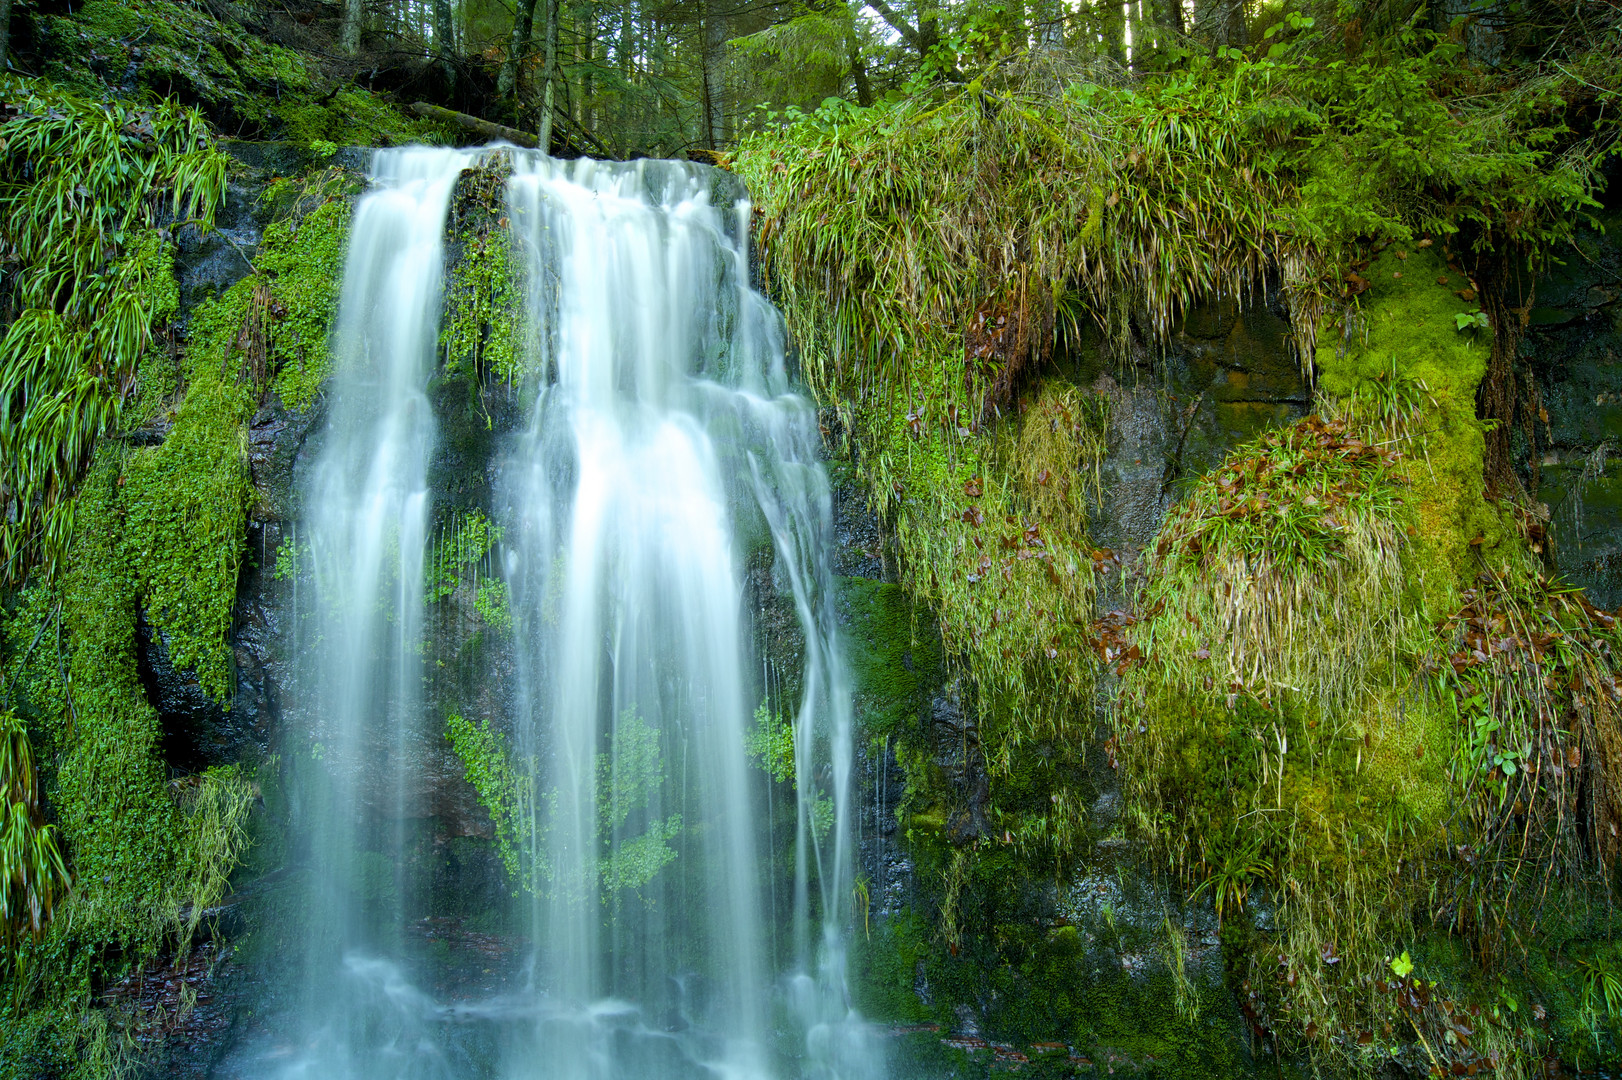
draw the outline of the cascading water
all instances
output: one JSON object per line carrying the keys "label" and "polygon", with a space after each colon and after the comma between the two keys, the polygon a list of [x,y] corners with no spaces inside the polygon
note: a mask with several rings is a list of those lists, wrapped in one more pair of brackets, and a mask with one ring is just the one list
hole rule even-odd
{"label": "cascading water", "polygon": [[[820,885],[824,977],[795,980],[792,1003],[812,1030],[813,1058],[832,1066],[859,1025],[847,1022],[839,932],[850,882],[848,849],[849,701],[831,606],[829,485],[816,457],[816,421],[808,402],[789,392],[779,317],[748,282],[747,204],[714,206],[711,171],[668,161],[619,165],[519,155],[509,190],[510,217],[527,259],[533,366],[545,374],[530,428],[510,464],[508,566],[518,617],[528,713],[517,728],[533,772],[536,989],[558,1010],[511,1059],[515,1076],[662,1076],[699,1061],[739,1077],[770,1073],[767,929],[758,912],[768,907],[760,822],[765,786],[744,753],[755,719],[738,533],[768,527],[807,635],[804,695],[793,726],[799,813],[796,923],[810,924],[809,881]],[[819,800],[832,800],[836,822],[816,813]]]}
{"label": "cascading water", "polygon": [[[507,148],[488,151],[509,165],[508,217],[526,291],[529,428],[500,455],[495,516],[505,528],[499,561],[511,591],[519,706],[507,717],[518,813],[519,889],[527,905],[531,963],[521,991],[445,1004],[413,985],[423,966],[406,938],[413,882],[396,879],[415,762],[445,718],[424,715],[423,581],[435,423],[425,389],[434,370],[446,213],[458,174],[482,152],[380,151],[372,189],[357,205],[336,339],[339,367],[328,433],[308,487],[317,663],[307,674],[322,782],[305,785],[300,815],[313,869],[300,1036],[269,1074],[329,1077],[484,1076],[562,1080],[662,1080],[688,1076],[877,1076],[879,1059],[845,997],[843,938],[851,902],[850,698],[834,614],[829,493],[813,407],[789,388],[780,317],[749,284],[747,201],[718,195],[724,174],[678,162],[569,163]],[[774,551],[774,578],[792,599],[806,642],[799,703],[763,705],[743,580],[747,551]],[[798,802],[791,935],[777,934],[767,775],[751,764],[787,714]],[[457,1031],[475,1029],[490,1052],[469,1056]]]}
{"label": "cascading water", "polygon": [[473,157],[463,152],[414,148],[375,153],[371,187],[355,206],[333,346],[337,363],[326,440],[307,486],[310,556],[317,586],[311,604],[313,670],[303,678],[324,783],[306,785],[300,811],[310,867],[301,1015],[305,1044],[286,1073],[316,1077],[367,1075],[380,1054],[411,1053],[415,1035],[384,1012],[380,1029],[374,990],[397,994],[399,978],[377,957],[396,953],[406,887],[382,852],[399,849],[398,837],[375,835],[404,821],[410,740],[422,733],[421,655],[425,539],[429,512],[427,469],[437,426],[424,388],[434,368],[442,293],[445,219],[456,179]]}

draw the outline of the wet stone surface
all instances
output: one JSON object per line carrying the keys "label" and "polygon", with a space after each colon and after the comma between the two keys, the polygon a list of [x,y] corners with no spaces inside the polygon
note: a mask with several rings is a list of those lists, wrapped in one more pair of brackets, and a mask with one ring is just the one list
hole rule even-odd
{"label": "wet stone surface", "polygon": [[1535,455],[1538,468],[1523,475],[1550,513],[1555,569],[1587,590],[1596,604],[1607,609],[1622,605],[1622,323],[1622,213],[1612,195],[1613,206],[1602,217],[1605,233],[1583,226],[1574,245],[1560,255],[1563,261],[1538,280],[1534,304],[1520,349],[1520,361],[1531,368],[1543,414],[1533,423],[1534,448],[1520,432],[1518,451]]}

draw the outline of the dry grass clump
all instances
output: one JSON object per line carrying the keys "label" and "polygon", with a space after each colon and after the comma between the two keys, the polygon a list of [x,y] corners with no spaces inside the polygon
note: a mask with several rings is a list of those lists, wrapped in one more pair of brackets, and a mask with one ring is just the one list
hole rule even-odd
{"label": "dry grass clump", "polygon": [[1271,434],[1237,453],[1197,486],[1189,499],[1170,515],[1145,565],[1148,584],[1141,599],[1146,608],[1175,611],[1168,618],[1147,620],[1137,638],[1144,653],[1158,657],[1161,672],[1174,686],[1250,694],[1265,701],[1284,693],[1312,703],[1330,723],[1377,678],[1391,679],[1400,645],[1420,614],[1404,602],[1399,482],[1393,470],[1401,455],[1392,448],[1368,443],[1344,420],[1328,422],[1313,417]]}
{"label": "dry grass clump", "polygon": [[[1610,780],[1622,747],[1616,619],[1520,563],[1487,570],[1455,611],[1437,617],[1420,587],[1428,550],[1414,538],[1414,509],[1403,500],[1422,440],[1397,413],[1343,403],[1340,419],[1310,418],[1237,451],[1173,512],[1146,563],[1135,611],[1106,620],[1103,637],[1122,676],[1114,746],[1138,828],[1197,897],[1209,897],[1230,928],[1230,945],[1242,973],[1241,1005],[1258,1035],[1302,1044],[1361,1068],[1392,1060],[1425,1071],[1531,1075],[1548,1034],[1524,1014],[1499,1009],[1433,942],[1456,940],[1482,972],[1524,968],[1529,934],[1567,919],[1566,907],[1607,890],[1622,802]],[[1240,915],[1259,903],[1269,910],[1262,924]]]}

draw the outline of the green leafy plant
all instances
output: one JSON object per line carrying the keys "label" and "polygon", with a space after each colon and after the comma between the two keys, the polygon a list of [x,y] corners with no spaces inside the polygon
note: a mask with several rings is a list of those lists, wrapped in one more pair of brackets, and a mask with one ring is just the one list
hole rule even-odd
{"label": "green leafy plant", "polygon": [[56,827],[44,821],[40,787],[25,727],[11,709],[0,710],[0,961],[12,963],[21,937],[39,938],[71,881],[58,848]]}
{"label": "green leafy plant", "polygon": [[1206,893],[1210,894],[1220,924],[1224,918],[1242,911],[1253,888],[1268,881],[1274,871],[1272,862],[1261,854],[1262,842],[1259,838],[1243,848],[1231,850],[1222,855],[1216,868],[1189,894],[1192,901]]}
{"label": "green leafy plant", "polygon": [[5,284],[15,316],[0,342],[0,579],[15,585],[36,562],[56,571],[72,530],[70,499],[97,437],[116,429],[141,360],[177,309],[177,292],[169,265],[172,242],[158,228],[178,219],[208,230],[225,191],[226,164],[200,114],[169,101],[152,107],[83,99],[9,76],[0,84],[0,237],[14,262]]}
{"label": "green leafy plant", "polygon": [[445,734],[458,758],[462,761],[467,779],[490,816],[494,828],[496,848],[511,878],[533,892],[539,886],[536,877],[525,868],[535,866],[532,782],[528,769],[515,768],[504,734],[491,729],[488,719],[475,724],[456,713],[446,719]]}

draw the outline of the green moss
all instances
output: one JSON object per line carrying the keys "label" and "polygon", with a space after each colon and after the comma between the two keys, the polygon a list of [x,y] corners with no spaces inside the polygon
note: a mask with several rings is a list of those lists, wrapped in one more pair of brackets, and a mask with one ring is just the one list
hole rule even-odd
{"label": "green moss", "polygon": [[492,381],[519,382],[527,373],[524,366],[521,263],[514,255],[511,232],[506,223],[504,200],[505,175],[501,169],[483,169],[471,175],[458,190],[458,217],[468,222],[458,235],[459,253],[453,262],[446,291],[440,343],[445,350],[447,375],[469,374],[478,382]]}
{"label": "green moss", "polygon": [[883,1023],[919,1022],[934,1019],[933,1012],[918,995],[918,968],[935,951],[929,941],[929,927],[915,909],[869,923],[865,932],[852,939],[851,968],[854,1003],[864,1016]]}
{"label": "green moss", "polygon": [[1428,606],[1438,615],[1455,607],[1459,588],[1474,578],[1476,563],[1472,546],[1499,566],[1523,550],[1498,511],[1483,499],[1484,434],[1476,413],[1476,391],[1485,374],[1490,353],[1489,338],[1475,329],[1460,330],[1456,316],[1474,314],[1480,306],[1457,295],[1471,289],[1467,276],[1452,268],[1435,246],[1404,248],[1392,245],[1364,270],[1370,285],[1356,307],[1342,314],[1339,326],[1326,326],[1320,333],[1316,362],[1324,394],[1348,400],[1365,414],[1407,409],[1419,415],[1403,475],[1410,489],[1415,574]]}
{"label": "green moss", "polygon": [[116,942],[120,947],[151,950],[173,916],[179,855],[173,840],[182,832],[181,814],[165,787],[167,778],[159,750],[162,734],[157,713],[148,705],[136,673],[136,624],[140,594],[140,578],[124,554],[119,493],[123,456],[115,447],[101,450],[76,503],[76,539],[62,588],[62,630],[71,644],[68,674],[72,690],[67,711],[54,717],[64,753],[57,766],[53,796],[69,846],[78,890],[75,901],[79,935]]}
{"label": "green moss", "polygon": [[351,208],[344,176],[329,173],[326,185],[311,184],[321,202],[310,211],[267,226],[258,262],[259,273],[271,279],[273,325],[270,352],[276,371],[272,386],[289,409],[307,409],[331,370],[329,339],[338,301]]}
{"label": "green moss", "polygon": [[[442,128],[410,117],[377,94],[354,87],[332,88],[315,57],[271,42],[213,14],[205,7],[162,0],[90,0],[67,15],[45,17],[39,20],[52,61],[46,73],[55,81],[97,91],[125,92],[123,73],[133,70],[143,89],[159,96],[177,96],[202,106],[240,132],[245,123],[264,137],[311,144],[322,140],[343,145],[383,145],[443,141]],[[104,72],[118,72],[117,84],[107,87]]]}
{"label": "green moss", "polygon": [[[1169,515],[1146,565],[1140,617],[1106,629],[1123,672],[1115,736],[1133,824],[1226,923],[1228,963],[1281,1037],[1358,1068],[1441,1043],[1446,1012],[1425,994],[1369,997],[1368,984],[1394,978],[1388,958],[1412,943],[1428,986],[1476,1008],[1498,1008],[1499,1020],[1444,1043],[1442,1065],[1463,1068],[1491,1053],[1518,1069],[1536,1059],[1547,1038],[1507,1001],[1559,994],[1524,980],[1524,949],[1507,929],[1551,919],[1521,880],[1561,866],[1560,906],[1581,907],[1604,893],[1610,870],[1608,824],[1584,841],[1569,822],[1622,820],[1622,805],[1579,789],[1567,774],[1588,753],[1614,761],[1622,736],[1614,695],[1592,690],[1614,680],[1614,622],[1572,590],[1543,579],[1508,515],[1482,497],[1484,443],[1473,405],[1487,350],[1454,316],[1471,314],[1437,277],[1466,284],[1423,248],[1405,258],[1390,250],[1367,270],[1375,283],[1343,318],[1350,334],[1318,352],[1328,423],[1314,417],[1234,452]],[[1259,891],[1270,895],[1276,929],[1262,934],[1243,917],[1244,905]],[[1454,937],[1469,942],[1470,963],[1442,964]],[[1471,896],[1446,914],[1436,896]]]}
{"label": "green moss", "polygon": [[862,578],[839,578],[838,583],[841,607],[846,619],[846,654],[851,665],[855,706],[864,733],[872,740],[909,733],[928,708],[928,697],[941,682],[943,659],[939,635],[932,618],[898,585]]}
{"label": "green moss", "polygon": [[276,370],[273,384],[291,408],[307,407],[330,368],[327,339],[336,301],[350,207],[325,176],[310,185],[320,193],[313,208],[267,227],[257,272],[201,306],[191,315],[185,395],[162,445],[132,453],[124,476],[128,552],[149,621],[165,637],[177,668],[195,671],[205,692],[228,707],[234,687],[233,661],[227,641],[241,560],[246,513],[252,495],[246,459],[246,425],[258,403],[260,386],[270,370]]}
{"label": "green moss", "polygon": [[150,624],[166,638],[171,660],[178,669],[195,671],[203,690],[228,709],[234,689],[234,661],[228,641],[239,571],[244,551],[244,529],[251,492],[246,457],[245,425],[257,403],[252,388],[221,372],[215,352],[205,347],[193,358],[190,383],[171,430],[161,446],[131,453],[123,475],[126,550]]}
{"label": "green moss", "polygon": [[[1177,1078],[1229,1077],[1248,1074],[1234,1016],[1220,1008],[1209,1009],[1202,1020],[1181,1013],[1172,971],[1147,955],[1161,931],[1136,928],[1124,911],[1117,922],[1082,925],[1055,919],[1045,900],[1046,884],[1031,877],[1022,857],[1011,847],[999,845],[975,852],[975,866],[951,885],[951,866],[967,866],[965,859],[948,855],[944,867],[926,856],[918,876],[924,906],[944,903],[948,893],[963,931],[956,943],[913,910],[875,921],[868,935],[858,933],[852,945],[854,998],[865,1016],[892,1024],[935,1024],[936,1030],[906,1046],[890,1061],[898,1075],[943,1076],[946,1068],[987,1067],[991,1050],[942,1051],[942,1037],[963,1027],[958,1005],[970,1003],[987,1038],[1008,1044],[1031,1060],[1019,1070],[1040,1077],[1130,1071]],[[937,1071],[917,1071],[932,1061]]]}

